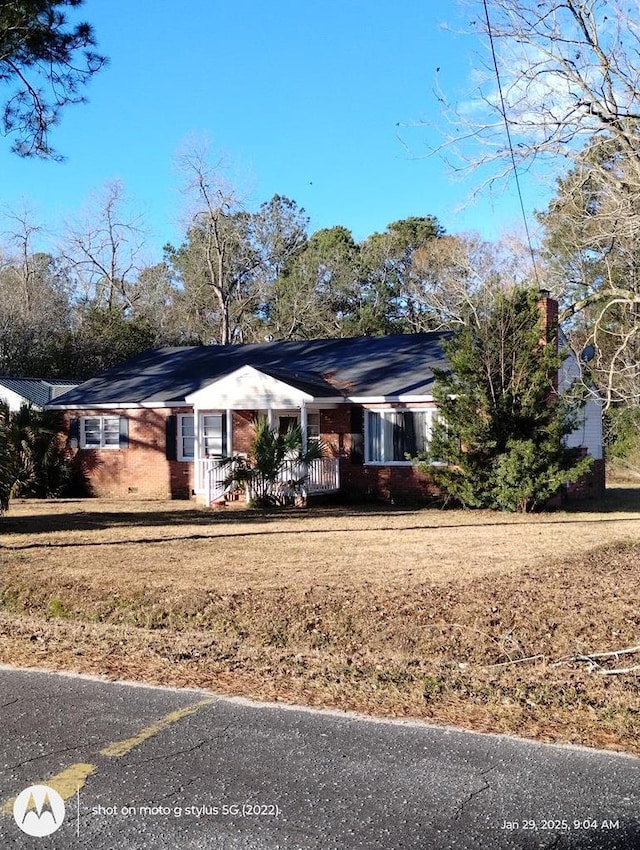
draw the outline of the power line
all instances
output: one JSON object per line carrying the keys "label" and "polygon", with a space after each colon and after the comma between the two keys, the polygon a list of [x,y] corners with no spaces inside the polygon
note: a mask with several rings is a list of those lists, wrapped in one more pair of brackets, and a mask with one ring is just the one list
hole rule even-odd
{"label": "power line", "polygon": [[485,16],[495,72],[501,104],[501,110],[506,132],[515,179],[525,230],[527,240],[533,266],[534,274],[538,288],[540,288],[540,282],[528,224],[527,216],[525,210],[516,161],[512,141],[509,123],[507,119],[506,108],[497,60],[492,29],[488,9],[487,0],[483,0]]}

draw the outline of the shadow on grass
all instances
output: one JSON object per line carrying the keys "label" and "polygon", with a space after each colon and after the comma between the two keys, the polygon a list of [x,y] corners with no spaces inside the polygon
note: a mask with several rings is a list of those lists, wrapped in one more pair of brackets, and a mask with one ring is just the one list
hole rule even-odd
{"label": "shadow on grass", "polygon": [[608,488],[603,496],[596,498],[590,498],[583,500],[569,501],[562,509],[569,513],[600,513],[629,512],[640,513],[640,487],[614,487]]}
{"label": "shadow on grass", "polygon": [[[417,514],[424,511],[424,506],[409,509],[405,506],[396,508],[388,505],[340,506],[329,506],[305,508],[287,508],[271,511],[240,508],[217,512],[204,508],[195,508],[179,510],[136,511],[134,507],[126,511],[106,511],[97,507],[92,510],[92,500],[65,500],[65,504],[77,504],[78,512],[40,514],[13,516],[9,513],[0,520],[0,535],[10,534],[31,535],[71,531],[91,531],[124,528],[203,526],[211,528],[221,524],[260,526],[289,519],[340,518],[375,516],[379,517]],[[51,502],[52,506],[63,502]]]}
{"label": "shadow on grass", "polygon": [[[516,535],[522,524],[508,520],[501,520],[499,513],[484,512],[484,522],[428,522],[434,510],[418,509],[390,509],[387,505],[384,509],[371,507],[294,509],[270,512],[240,509],[232,512],[213,513],[204,509],[189,509],[182,511],[106,512],[98,511],[67,514],[15,517],[11,520],[4,519],[0,528],[3,532],[32,536],[57,531],[98,531],[119,528],[138,529],[154,527],[176,528],[195,525],[208,529],[208,533],[189,533],[163,537],[147,536],[138,538],[113,540],[37,541],[21,544],[0,544],[0,550],[15,551],[39,549],[117,546],[136,544],[152,544],[265,536],[352,534],[355,528],[349,526],[325,528],[301,527],[269,529],[268,524],[289,519],[339,518],[374,517],[381,520],[385,517],[419,515],[424,521],[399,527],[378,522],[372,528],[357,528],[358,534],[385,532],[397,532],[498,527],[511,527]],[[539,513],[535,519],[536,526],[551,525],[626,523],[640,523],[640,510],[632,517],[608,517],[605,510],[592,502],[581,509],[574,507],[560,516],[557,512],[549,514],[549,520]],[[614,495],[616,507],[610,507],[609,512],[623,513],[622,501]],[[235,524],[245,529],[227,532],[219,528]]]}
{"label": "shadow on grass", "polygon": [[[101,504],[86,500],[62,500],[59,504],[77,504],[77,511],[19,516],[6,515],[0,521],[1,536],[15,534],[32,536],[57,532],[84,531],[103,531],[119,528],[139,529],[158,527],[179,528],[185,526],[198,526],[209,529],[212,533],[180,535],[163,538],[150,537],[137,540],[30,543],[18,546],[3,546],[0,542],[0,548],[25,549],[29,548],[101,545],[121,545],[128,542],[165,542],[175,540],[196,540],[260,534],[300,534],[300,529],[270,531],[266,527],[273,523],[294,519],[334,518],[340,519],[373,517],[382,521],[385,517],[406,516],[420,517],[421,522],[402,526],[402,531],[442,528],[497,527],[519,526],[510,519],[501,520],[501,513],[483,512],[484,521],[447,523],[440,520],[450,511],[434,508],[380,505],[329,506],[262,511],[242,508],[216,512],[203,508],[189,508],[181,510],[136,510],[134,505],[127,511],[103,511]],[[561,510],[549,511],[547,521],[544,514],[537,514],[535,520],[538,525],[551,524],[626,522],[640,522],[640,488],[612,488],[601,498],[569,503]],[[348,527],[324,529],[304,528],[304,534],[347,533],[354,529]],[[246,532],[216,533],[216,526],[238,525],[247,527]],[[369,531],[399,531],[397,527],[385,525],[381,522]],[[608,518],[607,514],[632,512],[637,516]],[[436,512],[440,521],[431,523],[429,519]],[[469,516],[479,516],[469,510]]]}

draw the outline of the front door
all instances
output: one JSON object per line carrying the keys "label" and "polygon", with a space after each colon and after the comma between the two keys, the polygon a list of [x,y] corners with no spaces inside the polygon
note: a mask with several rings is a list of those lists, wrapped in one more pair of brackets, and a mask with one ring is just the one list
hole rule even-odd
{"label": "front door", "polygon": [[226,413],[211,413],[201,412],[198,416],[198,437],[197,441],[198,451],[195,473],[195,488],[197,493],[205,493],[207,485],[208,471],[212,460],[219,459],[227,454],[226,423]]}
{"label": "front door", "polygon": [[299,416],[295,415],[278,415],[278,433],[281,435],[285,435],[289,429],[294,427],[300,424]]}
{"label": "front door", "polygon": [[222,457],[225,453],[225,434],[226,416],[223,414],[202,414],[201,419],[201,449],[205,457],[210,458]]}

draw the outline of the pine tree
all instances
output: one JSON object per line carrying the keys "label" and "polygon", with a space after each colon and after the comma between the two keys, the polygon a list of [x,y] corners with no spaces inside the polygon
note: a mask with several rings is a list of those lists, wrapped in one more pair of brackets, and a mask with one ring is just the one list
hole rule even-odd
{"label": "pine tree", "polygon": [[571,415],[569,394],[558,394],[557,379],[561,358],[557,348],[556,328],[546,326],[538,300],[540,295],[533,289],[515,288],[508,292],[500,292],[444,345],[451,371],[437,371],[434,394],[439,410],[428,455],[421,459],[420,468],[431,476],[446,494],[465,506],[510,510],[530,511],[543,504],[566,484],[575,481],[588,470],[591,460],[564,446],[563,438],[575,428],[575,413]]}
{"label": "pine tree", "polygon": [[59,120],[61,111],[66,105],[84,102],[82,91],[92,76],[105,65],[106,59],[91,49],[95,44],[93,28],[85,22],[69,23],[66,12],[81,6],[85,0],[4,0],[0,5],[0,80],[4,93],[4,106],[0,108],[0,134],[17,134],[12,150],[22,156],[60,159],[49,143],[49,131]]}

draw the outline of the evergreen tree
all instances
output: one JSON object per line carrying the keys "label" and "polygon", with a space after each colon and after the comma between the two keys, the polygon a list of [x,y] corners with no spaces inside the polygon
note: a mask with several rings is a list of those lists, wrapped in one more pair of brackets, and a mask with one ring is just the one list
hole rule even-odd
{"label": "evergreen tree", "polygon": [[93,28],[85,22],[70,24],[65,13],[82,5],[83,0],[4,0],[0,5],[0,82],[5,93],[4,106],[0,114],[0,132],[17,134],[12,150],[24,157],[60,158],[50,146],[48,135],[50,128],[58,122],[61,111],[66,105],[83,102],[83,88],[93,75],[104,66],[106,59],[91,49],[95,44]]}
{"label": "evergreen tree", "polygon": [[555,327],[547,327],[535,289],[515,288],[509,292],[500,292],[444,345],[451,371],[437,371],[434,392],[440,414],[435,424],[428,456],[421,459],[419,467],[432,476],[443,491],[464,506],[529,511],[541,505],[568,483],[575,481],[588,470],[592,459],[579,457],[577,451],[565,448],[563,438],[573,430],[576,422],[570,413],[570,394],[557,392],[557,375],[561,360],[557,347]]}
{"label": "evergreen tree", "polygon": [[18,467],[12,447],[10,437],[10,413],[8,404],[0,399],[0,515],[8,510],[10,499],[13,493],[18,474]]}

